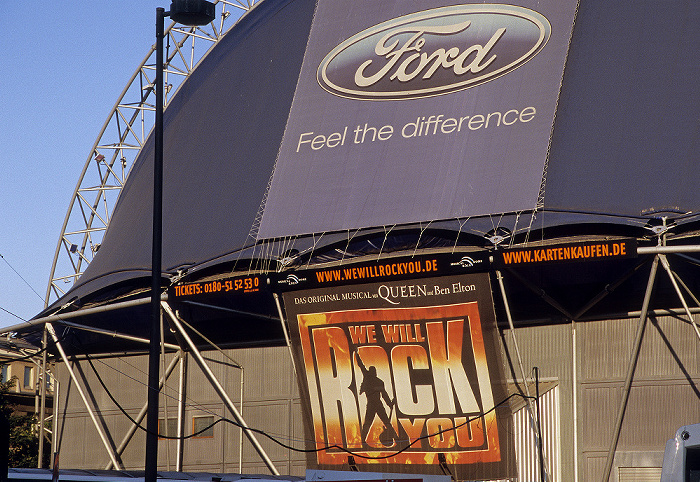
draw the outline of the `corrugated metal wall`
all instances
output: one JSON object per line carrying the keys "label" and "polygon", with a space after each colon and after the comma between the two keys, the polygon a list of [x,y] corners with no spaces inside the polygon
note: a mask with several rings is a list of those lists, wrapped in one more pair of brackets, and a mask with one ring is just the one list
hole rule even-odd
{"label": "corrugated metal wall", "polygon": [[[561,432],[561,480],[586,482],[601,480],[623,391],[625,377],[632,352],[638,317],[553,326],[516,328],[516,337],[523,359],[526,375],[535,366],[539,367],[541,377],[558,379],[560,386]],[[629,470],[636,468],[651,469],[661,467],[665,443],[680,426],[700,420],[700,367],[697,362],[700,343],[691,325],[679,317],[664,316],[648,319],[613,465],[612,481],[619,481],[620,467]],[[512,364],[517,367],[510,330],[503,333],[507,356],[512,356]],[[513,372],[513,378],[522,378],[521,374]],[[577,459],[578,471],[574,470]]]}
{"label": "corrugated metal wall", "polygon": [[619,467],[618,472],[618,478],[619,482],[659,482],[661,478],[661,467]]}
{"label": "corrugated metal wall", "polygon": [[[208,363],[249,426],[260,429],[293,446],[303,447],[303,428],[299,399],[288,348],[266,348],[226,351],[225,356],[216,352],[206,352]],[[60,448],[62,467],[94,469],[104,468],[109,461],[107,453],[65,369],[61,369],[62,406],[59,433],[63,440]],[[214,438],[192,437],[185,442],[183,463],[185,470],[238,473],[241,449],[239,428],[229,423],[220,423],[214,426]],[[147,377],[145,357],[118,358],[93,362],[117,400],[134,418],[145,402]],[[185,436],[193,433],[192,417],[207,416],[233,418],[190,356],[186,390]],[[103,425],[108,428],[114,446],[118,446],[130,423],[101,388],[89,365],[82,361],[78,370],[93,388],[91,404],[99,409]],[[258,440],[281,474],[304,475],[305,459],[303,454],[284,448],[259,435]],[[161,418],[168,417],[177,417],[177,391],[179,378],[177,367],[167,383],[160,401]],[[122,457],[125,469],[143,468],[145,437],[142,431],[138,431]],[[268,470],[248,440],[243,436],[243,473],[268,474]],[[163,470],[174,470],[176,465],[176,442],[167,440],[159,440],[159,467]],[[232,360],[244,367],[243,408],[240,407],[241,371],[232,367]]]}
{"label": "corrugated metal wall", "polygon": [[[691,326],[680,318],[666,316],[651,319],[647,323],[614,461],[614,467],[658,467],[662,465],[665,441],[673,437],[678,427],[700,420],[700,368],[697,361],[700,344]],[[580,395],[581,420],[580,427],[583,480],[599,480],[603,471],[624,386],[624,380],[631,356],[638,319],[620,319],[602,322],[579,324],[581,354]],[[614,469],[612,480],[616,477]]]}
{"label": "corrugated metal wall", "polygon": [[[543,455],[550,482],[561,482],[560,430],[560,413],[559,386],[555,386],[540,396],[540,406]],[[520,482],[530,481],[534,482],[541,480],[538,448],[536,434],[536,429],[533,425],[531,413],[527,406],[514,413],[515,446]]]}
{"label": "corrugated metal wall", "polygon": [[[531,378],[533,367],[538,367],[541,380],[557,388],[548,390],[542,397],[544,440],[553,480],[585,482],[601,478],[613,430],[638,320],[633,318],[574,324],[517,328],[515,334],[522,356],[526,378]],[[620,468],[661,467],[666,440],[672,437],[679,426],[700,420],[700,367],[697,362],[699,342],[691,326],[678,318],[663,317],[648,321],[615,459],[612,480],[619,481]],[[283,348],[226,351],[227,355],[245,367],[243,416],[249,425],[266,431],[296,446],[302,447],[303,429],[299,397],[288,350]],[[61,408],[65,409],[59,431],[62,467],[103,468],[110,460],[80,400],[62,368],[61,373]],[[217,424],[214,429],[214,437],[189,439],[185,445],[184,470],[238,472],[239,463],[239,429],[228,424]],[[94,362],[121,405],[134,417],[145,402],[146,358],[124,358]],[[190,358],[187,394],[186,435],[192,432],[192,417],[198,415],[230,416],[194,362]],[[82,362],[79,370],[94,388],[91,403],[100,409],[102,422],[112,435],[112,445],[117,446],[130,424],[100,388],[88,365]],[[305,466],[304,456],[259,437],[260,442],[280,472],[302,476]],[[238,407],[240,397],[240,373],[224,355],[209,352],[210,365]],[[122,457],[125,467],[135,469],[143,466],[145,436],[139,431]],[[510,358],[508,378],[521,381],[511,334],[507,329],[501,335],[504,360]],[[247,473],[268,473],[248,441],[243,439],[243,471]],[[175,444],[161,441],[160,465],[164,469],[175,470]],[[176,396],[178,380],[176,368],[166,387],[169,417],[177,415]],[[516,448],[522,460],[531,460],[536,453],[532,438],[524,437]],[[540,480],[536,465],[521,465],[521,480]],[[515,425],[526,426],[526,417],[519,422]],[[161,399],[161,411],[166,401]]]}
{"label": "corrugated metal wall", "polygon": [[[547,458],[550,463],[550,474],[555,480],[574,481],[573,467],[575,458],[573,441],[575,437],[573,422],[574,417],[573,400],[572,328],[569,324],[543,327],[532,327],[516,329],[515,337],[522,357],[525,378],[529,380],[530,395],[535,395],[533,368],[538,367],[540,379],[556,386],[556,390],[552,389],[544,394],[541,401],[543,440],[548,451]],[[501,334],[504,345],[504,357],[512,371],[507,375],[514,380],[523,381],[523,373],[520,373],[512,333],[508,329]],[[521,480],[540,481],[539,466],[521,467]],[[523,448],[533,454],[524,458],[535,461],[530,463],[536,465],[536,446]],[[551,443],[554,436],[556,443]]]}

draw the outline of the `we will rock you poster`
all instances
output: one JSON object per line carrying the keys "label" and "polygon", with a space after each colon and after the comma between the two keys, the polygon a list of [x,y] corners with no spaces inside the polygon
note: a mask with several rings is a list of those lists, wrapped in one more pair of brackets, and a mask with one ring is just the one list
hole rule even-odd
{"label": "we will rock you poster", "polygon": [[514,468],[511,413],[507,403],[493,409],[506,398],[488,274],[467,275],[326,288],[286,293],[283,298],[291,330],[296,365],[305,417],[307,448],[316,449],[307,459],[308,468],[347,470],[349,461],[362,470],[422,473],[441,473],[440,461],[457,472],[458,478],[511,476]]}

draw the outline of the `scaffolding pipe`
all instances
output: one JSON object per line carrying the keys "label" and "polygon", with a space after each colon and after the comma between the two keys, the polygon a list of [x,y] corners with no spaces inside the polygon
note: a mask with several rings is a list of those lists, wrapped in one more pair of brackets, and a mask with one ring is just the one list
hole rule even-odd
{"label": "scaffolding pipe", "polygon": [[39,429],[38,461],[37,466],[39,469],[43,468],[44,439],[45,435],[46,400],[47,363],[47,348],[48,344],[46,327],[44,327],[42,338],[42,350],[43,348],[41,367],[41,384],[40,391],[41,395],[40,404]]}
{"label": "scaffolding pipe", "polygon": [[690,289],[676,273],[674,273],[677,282],[679,283],[692,299],[696,305],[700,306],[700,301],[693,293]]}
{"label": "scaffolding pipe", "polygon": [[286,343],[289,351],[291,361],[295,376],[297,375],[294,357],[293,355],[290,338],[286,324],[284,314],[280,303],[278,294],[273,292],[273,297],[275,301],[278,313],[285,338]]}
{"label": "scaffolding pipe", "polygon": [[[168,401],[168,397],[167,395],[163,397],[163,410],[164,414],[163,418],[164,422],[164,430],[166,438],[165,442],[166,448],[166,465],[167,471],[171,471],[170,449],[171,443],[170,445],[171,440],[169,437],[173,435],[170,432],[168,412],[169,412]],[[163,373],[166,367],[165,364],[165,349],[163,341],[164,337],[162,310],[159,309],[160,314],[159,319],[160,323],[159,324],[160,331],[159,335],[160,339],[160,360],[162,364]],[[161,388],[160,381],[158,384],[158,392],[161,394],[166,387],[167,380],[166,380]],[[179,437],[180,420],[178,420],[178,426],[176,430]],[[176,446],[176,453],[177,451],[177,444]]]}
{"label": "scaffolding pipe", "polygon": [[177,317],[167,302],[161,302],[161,305],[170,318],[174,326],[184,339],[198,364],[213,387],[234,417],[236,421],[244,430],[247,437],[257,451],[261,458],[273,475],[280,475],[278,471],[256,438],[243,419],[228,395],[214,374],[209,367],[194,343],[185,330]]}
{"label": "scaffolding pipe", "polygon": [[[147,412],[148,404],[146,402],[134,420],[136,423],[132,424],[122,440],[116,451],[117,455],[121,456],[145,416]],[[172,372],[180,358],[179,352],[173,358],[164,373],[159,382],[159,391],[161,390],[165,382]],[[106,465],[105,470],[109,470],[114,466],[111,461]]]}
{"label": "scaffolding pipe", "polygon": [[114,466],[121,470],[121,468],[115,454],[98,422],[98,421],[94,413],[89,404],[85,394],[71,366],[60,342],[51,323],[46,323],[46,328],[51,336],[62,358],[71,378],[75,384],[79,394],[105,447]]}
{"label": "scaffolding pipe", "polygon": [[[243,474],[242,463],[243,465],[243,427],[239,427],[239,474]],[[240,386],[240,408],[239,408],[241,416],[243,415],[244,397],[244,368],[240,365],[240,373],[241,377]]]}
{"label": "scaffolding pipe", "polygon": [[[242,417],[243,412],[244,396],[244,367],[238,362],[225,353],[222,349],[211,340],[188,323],[181,319],[180,321],[200,337],[212,346],[225,358],[229,359],[232,363],[232,367],[239,369],[241,374],[240,391],[240,406],[239,411]],[[240,426],[239,435],[239,473],[242,474],[243,446],[243,428]]]}
{"label": "scaffolding pipe", "polygon": [[[150,339],[125,334],[112,330],[101,329],[80,324],[64,320],[60,320],[55,323],[79,330],[104,335],[108,337],[121,339],[147,345],[150,343]],[[165,347],[171,350],[178,350],[180,346],[172,344],[164,343]]]}
{"label": "scaffolding pipe", "polygon": [[184,421],[186,394],[187,366],[187,353],[181,350],[180,354],[179,375],[178,398],[178,435],[176,461],[176,472],[183,472],[184,448]]}
{"label": "scaffolding pipe", "polygon": [[573,423],[574,429],[573,433],[574,459],[574,482],[578,482],[578,455],[579,451],[578,434],[578,365],[577,361],[578,355],[577,344],[576,321],[571,319],[572,354],[572,399]]}
{"label": "scaffolding pipe", "polygon": [[644,260],[636,265],[625,273],[614,282],[606,285],[599,293],[574,315],[574,320],[579,320],[584,314],[610,294],[639,270],[648,260]]}
{"label": "scaffolding pipe", "polygon": [[700,245],[688,245],[686,246],[661,246],[639,247],[637,249],[637,254],[662,254],[685,253],[700,252]]}
{"label": "scaffolding pipe", "polygon": [[[511,333],[518,363],[521,373],[522,378],[525,383],[525,388],[527,396],[530,397],[529,387],[526,380],[526,377],[517,339],[515,335],[515,331],[508,300],[501,272],[497,269],[496,275],[499,285],[509,326]],[[530,403],[529,399],[527,403]]]}
{"label": "scaffolding pipe", "polygon": [[654,284],[659,261],[659,256],[655,256],[652,265],[647,285],[640,316],[631,358],[628,367],[623,393],[618,412],[617,419],[607,457],[606,465],[602,480],[604,482],[608,482],[611,474],[614,456],[618,442],[629,396],[632,380],[636,366],[641,346],[647,318],[647,313]]}
{"label": "scaffolding pipe", "polygon": [[[46,323],[60,322],[64,320],[99,313],[103,313],[150,303],[150,298],[139,299],[84,309],[55,315],[51,315],[26,321],[21,324],[11,326],[0,329],[0,335],[20,331],[25,331],[28,327],[37,326]],[[167,293],[161,294],[161,300],[167,300]]]}
{"label": "scaffolding pipe", "polygon": [[[538,409],[536,422],[533,414],[532,399],[526,377],[517,339],[515,334],[515,330],[509,306],[507,295],[504,284],[502,274],[500,270],[496,270],[496,275],[499,285],[507,317],[520,370],[526,390],[528,411],[530,415],[531,422],[535,430],[539,452],[539,460],[542,461],[543,459],[541,448],[541,433],[539,430],[539,420],[540,414]],[[544,464],[541,463],[541,469],[542,473],[547,475],[547,480],[549,480],[549,472]]]}
{"label": "scaffolding pipe", "polygon": [[[534,285],[515,270],[509,268],[508,272],[519,280],[524,285],[548,304],[554,308],[566,317],[566,319],[572,319],[575,317],[559,303],[542,289]],[[497,276],[499,276],[500,271],[497,270]]]}
{"label": "scaffolding pipe", "polygon": [[659,257],[664,268],[669,276],[671,282],[680,300],[692,326],[699,340],[700,340],[700,331],[693,317],[687,304],[676,280],[675,275],[671,269],[670,265],[667,258],[664,254],[658,254]]}
{"label": "scaffolding pipe", "polygon": [[60,385],[58,379],[54,376],[53,379],[54,388],[53,393],[54,398],[53,403],[52,429],[51,440],[52,454],[50,462],[50,468],[53,469],[58,456],[58,446],[57,439],[59,419],[58,415],[60,411],[59,403],[60,401],[60,391],[59,393]]}

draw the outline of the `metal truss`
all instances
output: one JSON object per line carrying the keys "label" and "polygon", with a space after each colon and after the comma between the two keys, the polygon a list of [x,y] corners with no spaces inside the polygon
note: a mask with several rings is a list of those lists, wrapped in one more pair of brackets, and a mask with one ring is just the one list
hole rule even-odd
{"label": "metal truss", "polygon": [[[155,43],[133,74],[113,107],[89,152],[67,210],[55,252],[45,298],[45,307],[66,293],[81,275],[99,249],[117,200],[131,169],[155,123]],[[257,0],[216,0],[217,20],[204,27],[183,27],[172,24],[166,29],[164,69],[164,101],[166,108],[178,89],[206,54],[242,16],[253,7]]]}

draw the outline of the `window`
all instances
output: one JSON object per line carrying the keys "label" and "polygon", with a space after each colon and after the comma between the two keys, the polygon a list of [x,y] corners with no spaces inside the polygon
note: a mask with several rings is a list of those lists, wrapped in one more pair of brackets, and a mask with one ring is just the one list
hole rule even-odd
{"label": "window", "polygon": [[165,423],[165,419],[158,419],[158,434],[160,438],[166,437],[176,437],[178,434],[178,418],[167,418],[167,427]]}
{"label": "window", "polygon": [[6,365],[2,365],[1,370],[1,380],[0,380],[2,383],[6,383],[8,380],[8,366]]}
{"label": "window", "polygon": [[29,366],[25,366],[24,368],[24,372],[23,387],[26,389],[32,389],[33,387],[32,374],[33,376],[33,367]]}
{"label": "window", "polygon": [[212,438],[214,435],[214,416],[194,416],[193,419],[193,431],[194,437],[203,438]]}

